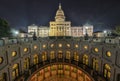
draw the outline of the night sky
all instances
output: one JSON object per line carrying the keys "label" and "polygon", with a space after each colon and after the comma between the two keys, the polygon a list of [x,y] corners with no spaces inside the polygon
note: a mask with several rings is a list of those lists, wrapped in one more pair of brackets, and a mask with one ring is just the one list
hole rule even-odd
{"label": "night sky", "polygon": [[64,11],[66,17],[66,21],[67,20],[72,22],[72,26],[80,26],[85,24],[86,23],[93,24],[95,28],[95,32],[97,30],[109,29],[113,29],[115,25],[120,25],[120,6],[119,2],[118,2],[114,0],[0,0],[0,17],[6,19],[9,23],[11,27],[19,29],[20,28],[27,30],[27,26],[33,24],[35,24],[41,26],[41,25],[45,26],[49,26],[49,21],[54,20],[55,15],[58,8],[59,3],[61,3],[63,11]]}

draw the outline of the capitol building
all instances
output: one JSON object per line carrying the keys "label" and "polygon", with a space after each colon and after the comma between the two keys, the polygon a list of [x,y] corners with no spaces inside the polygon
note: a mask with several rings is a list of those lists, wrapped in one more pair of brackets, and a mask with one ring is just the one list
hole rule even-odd
{"label": "capitol building", "polygon": [[36,34],[37,37],[41,37],[56,36],[66,36],[79,37],[83,37],[87,34],[90,36],[94,35],[93,34],[93,25],[86,24],[82,26],[71,26],[71,22],[70,21],[66,21],[65,18],[66,18],[64,14],[64,11],[62,9],[61,4],[59,4],[59,8],[56,13],[55,20],[56,21],[50,21],[49,23],[49,27],[45,26],[40,26],[40,27],[34,24],[29,26],[28,27],[28,31],[30,37],[31,35],[32,37],[33,33],[37,33]]}

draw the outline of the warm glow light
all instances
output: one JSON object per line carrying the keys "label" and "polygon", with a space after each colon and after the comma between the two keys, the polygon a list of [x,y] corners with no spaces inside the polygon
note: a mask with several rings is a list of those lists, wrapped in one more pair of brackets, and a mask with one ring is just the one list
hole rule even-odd
{"label": "warm glow light", "polygon": [[95,48],[94,51],[97,52],[99,51],[98,48]]}
{"label": "warm glow light", "polygon": [[14,52],[13,50],[12,55],[14,58],[17,54],[17,52],[15,51]]}
{"label": "warm glow light", "polygon": [[46,45],[43,45],[43,48],[46,48]]}
{"label": "warm glow light", "polygon": [[35,44],[34,49],[37,49],[37,46]]}
{"label": "warm glow light", "polygon": [[78,45],[76,43],[75,47],[78,48]]}
{"label": "warm glow light", "polygon": [[54,44],[51,44],[51,48],[55,47],[54,46]]}
{"label": "warm glow light", "polygon": [[109,51],[108,50],[106,54],[109,58],[111,56],[111,52]]}
{"label": "warm glow light", "polygon": [[88,49],[88,45],[87,47],[85,44],[84,49]]}
{"label": "warm glow light", "polygon": [[24,48],[24,52],[27,52],[28,50],[28,48]]}
{"label": "warm glow light", "polygon": [[67,44],[67,47],[70,47],[70,44]]}
{"label": "warm glow light", "polygon": [[3,58],[1,56],[0,59],[0,65],[3,61]]}
{"label": "warm glow light", "polygon": [[62,44],[59,44],[59,47],[62,47]]}

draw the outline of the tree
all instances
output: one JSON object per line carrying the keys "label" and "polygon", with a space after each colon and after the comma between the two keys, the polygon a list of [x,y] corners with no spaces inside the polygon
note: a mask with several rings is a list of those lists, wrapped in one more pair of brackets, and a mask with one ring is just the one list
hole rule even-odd
{"label": "tree", "polygon": [[0,19],[0,38],[3,37],[10,37],[11,35],[10,27],[7,21],[1,18]]}

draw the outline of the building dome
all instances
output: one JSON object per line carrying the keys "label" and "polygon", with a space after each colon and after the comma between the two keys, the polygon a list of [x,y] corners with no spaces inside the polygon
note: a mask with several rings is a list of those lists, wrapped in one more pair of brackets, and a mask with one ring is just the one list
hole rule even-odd
{"label": "building dome", "polygon": [[59,8],[56,13],[55,20],[58,21],[65,21],[65,18],[64,13],[61,7],[61,4],[59,4]]}

